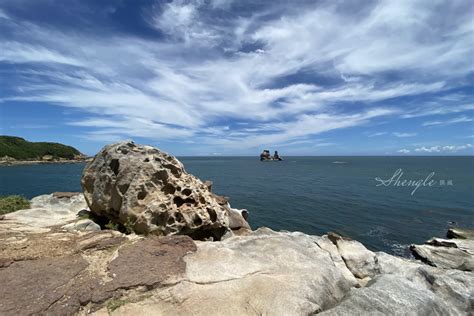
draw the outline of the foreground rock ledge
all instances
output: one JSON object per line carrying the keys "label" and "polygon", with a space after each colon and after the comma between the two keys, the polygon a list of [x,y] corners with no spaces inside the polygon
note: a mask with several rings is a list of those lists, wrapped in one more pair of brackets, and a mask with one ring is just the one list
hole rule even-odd
{"label": "foreground rock ledge", "polygon": [[195,239],[205,239],[220,240],[224,234],[233,229],[250,228],[240,211],[230,208],[226,200],[223,204],[222,199],[211,192],[209,186],[185,171],[183,165],[174,157],[153,147],[137,145],[132,142],[122,142],[104,147],[85,168],[81,182],[86,200],[91,211],[95,214],[106,218],[130,231],[140,234],[169,235],[188,235]]}
{"label": "foreground rock ledge", "polygon": [[[472,299],[474,292],[474,277],[472,272],[431,266],[420,261],[405,259],[366,249],[361,243],[332,234],[321,236],[313,236],[295,232],[276,232],[266,228],[261,228],[244,236],[234,236],[218,242],[193,241],[189,236],[151,236],[125,235],[115,231],[76,231],[69,228],[79,220],[74,215],[86,205],[82,195],[65,196],[56,194],[34,198],[34,208],[7,214],[0,224],[0,315],[21,315],[36,314],[59,315],[259,315],[303,315],[319,313],[326,315],[469,315],[472,311]],[[448,239],[452,243],[457,243],[459,249],[467,251],[457,239]],[[48,218],[54,219],[51,225],[45,225]]]}

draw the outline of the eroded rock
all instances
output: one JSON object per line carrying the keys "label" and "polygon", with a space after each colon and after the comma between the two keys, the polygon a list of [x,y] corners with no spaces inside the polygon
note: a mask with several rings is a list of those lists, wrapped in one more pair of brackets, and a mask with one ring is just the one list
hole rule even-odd
{"label": "eroded rock", "polygon": [[450,239],[434,238],[430,239],[423,245],[411,245],[410,249],[415,258],[419,259],[428,264],[434,266],[447,269],[455,269],[467,271],[474,271],[474,244],[473,231],[467,229],[453,228],[449,228],[447,235]]}
{"label": "eroded rock", "polygon": [[174,286],[156,290],[152,297],[141,302],[127,304],[117,310],[117,315],[144,314],[189,315],[306,315],[319,312],[336,304],[352,286],[333,262],[331,255],[315,243],[313,237],[300,233],[280,233],[265,229],[260,229],[250,235],[230,238],[217,243],[197,242],[197,251],[185,257],[186,267],[185,279]]}
{"label": "eroded rock", "polygon": [[101,227],[90,219],[84,219],[76,222],[65,225],[63,228],[68,230],[83,231],[100,231]]}
{"label": "eroded rock", "polygon": [[364,247],[360,242],[353,240],[349,240],[341,238],[336,240],[336,245],[340,254],[349,270],[353,273],[356,278],[360,279],[364,279],[368,277],[373,277],[377,272],[377,259],[375,254]]}
{"label": "eroded rock", "polygon": [[236,214],[232,212],[227,202],[223,204],[221,200],[209,190],[209,184],[205,184],[195,177],[187,173],[181,163],[174,157],[153,147],[136,145],[132,142],[123,142],[104,147],[86,167],[81,181],[85,197],[92,212],[99,216],[105,217],[137,233],[144,234],[166,235],[185,234],[190,236],[194,239],[209,239],[218,240],[231,228],[241,228],[236,226],[249,226],[245,220],[241,221],[239,225],[234,224],[239,221],[232,220],[233,225],[230,225],[230,214],[234,218]]}
{"label": "eroded rock", "polygon": [[468,239],[474,240],[474,230],[470,229],[459,228],[457,227],[453,227],[448,229],[447,236],[449,238]]}
{"label": "eroded rock", "polygon": [[72,312],[68,305],[72,305],[72,301],[64,302],[60,300],[78,284],[73,285],[69,282],[83,271],[88,265],[87,261],[77,255],[73,256],[52,258],[44,258],[36,260],[30,260],[12,263],[6,268],[0,269],[0,279],[2,283],[0,287],[0,315],[16,315],[45,314],[47,310],[50,314],[69,314]]}

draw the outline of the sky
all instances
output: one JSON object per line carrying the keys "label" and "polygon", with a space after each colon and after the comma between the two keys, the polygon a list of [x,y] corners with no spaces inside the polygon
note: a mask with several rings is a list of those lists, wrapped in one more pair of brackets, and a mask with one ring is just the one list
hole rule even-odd
{"label": "sky", "polygon": [[448,1],[429,0],[363,1],[194,0],[190,1],[124,0],[0,0],[0,134],[20,136],[32,141],[54,141],[72,145],[91,156],[107,143],[131,139],[138,143],[149,144],[179,156],[238,155],[258,155],[263,149],[278,150],[283,155],[474,155],[474,2],[468,0]]}

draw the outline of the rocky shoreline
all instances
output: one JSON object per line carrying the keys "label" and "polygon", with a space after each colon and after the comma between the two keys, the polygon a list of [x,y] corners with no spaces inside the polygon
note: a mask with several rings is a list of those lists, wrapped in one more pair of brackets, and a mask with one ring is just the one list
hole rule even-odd
{"label": "rocky shoreline", "polygon": [[212,193],[211,186],[186,173],[182,164],[173,157],[154,148],[126,142],[105,147],[86,168],[82,181],[84,193],[58,193],[36,197],[31,202],[31,208],[8,214],[0,222],[0,315],[30,314],[159,315],[305,315],[313,314],[334,315],[470,315],[474,305],[474,240],[473,231],[451,228],[446,239],[433,238],[424,245],[412,245],[411,249],[417,259],[407,259],[369,250],[360,242],[331,233],[321,236],[313,236],[298,232],[277,232],[267,228],[252,230],[246,221],[247,211],[232,209],[227,200]]}
{"label": "rocky shoreline", "polygon": [[84,159],[62,160],[51,160],[53,161],[45,160],[0,160],[0,166],[9,166],[24,165],[28,165],[49,164],[69,164],[86,163],[90,161],[92,159],[86,158],[88,159]]}

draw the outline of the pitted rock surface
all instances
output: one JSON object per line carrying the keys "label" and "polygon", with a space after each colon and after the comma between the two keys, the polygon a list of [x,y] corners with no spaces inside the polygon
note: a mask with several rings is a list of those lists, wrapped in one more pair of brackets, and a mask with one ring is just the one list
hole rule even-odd
{"label": "pitted rock surface", "polygon": [[[229,214],[235,216],[240,214],[221,201],[216,195],[209,191],[209,186],[185,171],[183,165],[174,157],[153,147],[137,145],[132,142],[122,142],[104,147],[86,167],[81,181],[85,197],[91,211],[99,216],[103,216],[139,234],[169,235],[180,234],[188,235],[195,239],[205,239],[211,237],[215,240],[219,240],[230,228]],[[240,225],[249,226],[244,219]]]}

